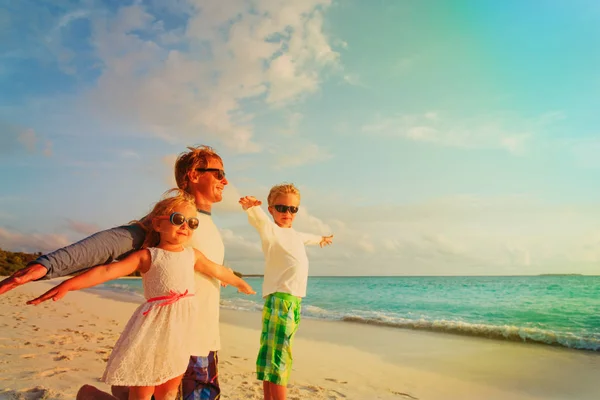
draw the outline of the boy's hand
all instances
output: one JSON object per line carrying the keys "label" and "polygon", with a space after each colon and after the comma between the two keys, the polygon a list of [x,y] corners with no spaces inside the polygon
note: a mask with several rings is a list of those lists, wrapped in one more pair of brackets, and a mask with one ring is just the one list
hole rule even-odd
{"label": "boy's hand", "polygon": [[241,198],[240,198],[239,202],[242,206],[243,209],[246,210],[254,206],[259,206],[263,203],[261,201],[252,196],[246,196]]}
{"label": "boy's hand", "polygon": [[328,245],[332,244],[332,240],[334,235],[329,235],[331,236],[323,236],[322,239],[319,244],[321,248]]}
{"label": "boy's hand", "polygon": [[36,305],[47,300],[51,299],[54,301],[60,300],[62,298],[69,292],[68,286],[63,283],[49,290],[40,296],[34,299],[27,302],[27,304],[32,305]]}

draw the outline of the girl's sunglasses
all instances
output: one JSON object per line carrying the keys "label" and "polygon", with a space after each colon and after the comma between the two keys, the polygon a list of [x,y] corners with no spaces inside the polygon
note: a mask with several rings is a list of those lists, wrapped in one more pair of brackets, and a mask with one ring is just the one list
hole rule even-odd
{"label": "girl's sunglasses", "polygon": [[178,212],[174,212],[169,216],[160,216],[155,218],[160,219],[168,219],[172,225],[180,226],[187,222],[187,226],[192,230],[195,230],[199,225],[199,220],[195,217],[187,218],[182,214]]}
{"label": "girl's sunglasses", "polygon": [[295,206],[279,205],[274,205],[275,210],[281,213],[287,213],[288,211],[288,209],[291,214],[294,214],[298,212],[299,208]]}

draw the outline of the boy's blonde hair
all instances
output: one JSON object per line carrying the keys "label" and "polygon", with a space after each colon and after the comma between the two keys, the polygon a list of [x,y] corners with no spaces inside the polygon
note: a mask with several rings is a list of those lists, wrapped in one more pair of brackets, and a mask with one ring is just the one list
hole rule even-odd
{"label": "boy's blonde hair", "polygon": [[268,196],[268,205],[273,206],[275,201],[279,195],[286,194],[293,194],[297,195],[300,200],[300,193],[299,189],[295,187],[292,183],[283,183],[273,186],[271,189]]}
{"label": "boy's blonde hair", "polygon": [[152,222],[155,217],[164,216],[169,216],[178,207],[182,205],[189,205],[195,208],[195,199],[188,193],[180,189],[174,188],[165,192],[161,198],[161,200],[156,203],[150,213],[139,221],[133,221],[133,223],[138,223],[145,231],[146,235],[143,243],[142,248],[146,248],[156,246],[160,241],[160,237],[159,233],[155,231]]}
{"label": "boy's blonde hair", "polygon": [[201,145],[200,146],[188,147],[189,151],[181,153],[176,160],[174,169],[177,186],[184,191],[188,191],[189,187],[189,172],[194,170],[197,168],[206,168],[210,159],[214,159],[220,161],[222,164],[222,159],[211,146]]}

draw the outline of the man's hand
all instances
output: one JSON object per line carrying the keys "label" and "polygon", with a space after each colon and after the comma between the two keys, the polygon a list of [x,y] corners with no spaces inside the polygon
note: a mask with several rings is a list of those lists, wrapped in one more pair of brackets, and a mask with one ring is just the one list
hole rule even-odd
{"label": "man's hand", "polygon": [[241,198],[240,198],[239,202],[242,206],[243,210],[246,210],[254,206],[259,206],[263,203],[261,201],[252,196],[246,196]]}
{"label": "man's hand", "polygon": [[24,284],[41,278],[45,276],[47,272],[47,270],[43,265],[39,264],[33,264],[15,272],[9,277],[5,279],[0,282],[0,295],[19,286]]}
{"label": "man's hand", "polygon": [[47,300],[51,299],[55,301],[62,299],[69,291],[68,283],[64,282],[49,290],[40,296],[34,299],[27,302],[27,304],[32,305],[36,305]]}
{"label": "man's hand", "polygon": [[328,245],[332,244],[332,240],[334,235],[329,235],[331,236],[323,236],[322,239],[319,244],[321,248]]}

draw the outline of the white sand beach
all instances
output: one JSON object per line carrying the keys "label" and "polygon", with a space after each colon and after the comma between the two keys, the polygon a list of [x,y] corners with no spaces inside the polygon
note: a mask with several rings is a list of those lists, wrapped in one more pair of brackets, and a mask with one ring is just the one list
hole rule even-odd
{"label": "white sand beach", "polygon": [[[295,362],[288,398],[292,400],[307,399],[330,399],[509,400],[557,399],[574,400],[597,400],[600,392],[600,354],[552,347],[348,323],[303,319],[294,347]],[[26,306],[26,301],[42,293],[58,281],[27,284],[0,297],[0,399],[73,399],[79,387],[86,383],[109,389],[100,380],[109,352],[137,304],[115,297],[110,298],[93,291],[71,292],[60,302],[49,302],[36,306]],[[220,378],[224,399],[262,399],[262,384],[254,378],[254,362],[258,346],[260,323],[260,313],[222,310],[221,325]]]}

